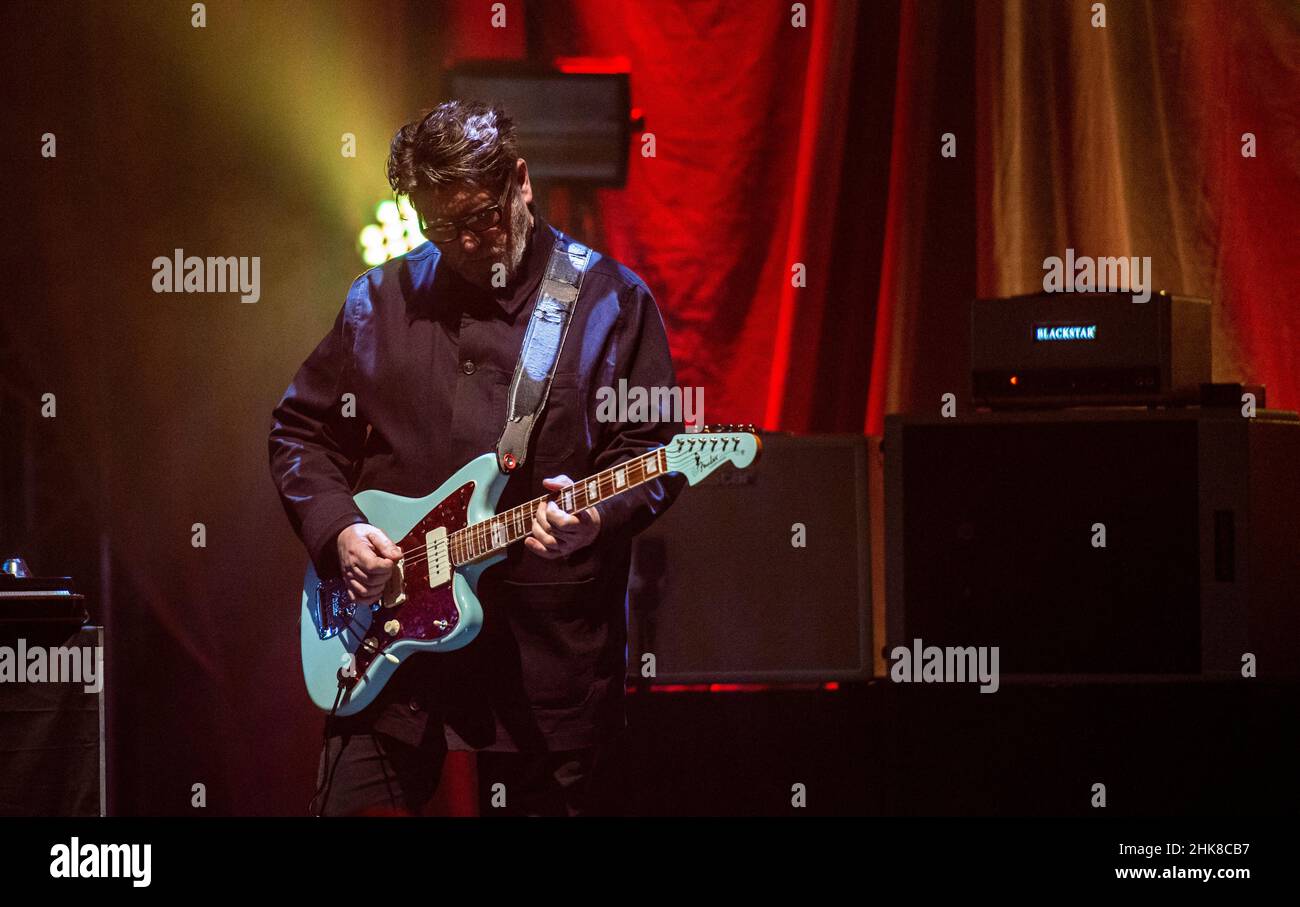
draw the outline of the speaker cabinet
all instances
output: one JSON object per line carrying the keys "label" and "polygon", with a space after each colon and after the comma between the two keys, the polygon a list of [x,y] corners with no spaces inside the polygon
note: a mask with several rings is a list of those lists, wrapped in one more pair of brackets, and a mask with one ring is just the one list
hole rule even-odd
{"label": "speaker cabinet", "polygon": [[640,680],[643,654],[655,655],[655,682],[812,682],[870,677],[872,665],[867,495],[867,439],[856,435],[793,436],[765,433],[761,458],[747,470],[723,469],[683,492],[671,508],[635,540],[630,587],[628,678]]}
{"label": "speaker cabinet", "polygon": [[1244,655],[1255,655],[1259,677],[1296,677],[1300,652],[1300,624],[1294,591],[1300,578],[1300,495],[1294,468],[1300,461],[1300,423],[1294,414],[1265,411],[1250,419],[1234,410],[1110,410],[977,414],[959,419],[912,416],[888,416],[885,441],[887,645],[998,646],[1001,674],[1241,676]]}
{"label": "speaker cabinet", "polygon": [[630,140],[630,85],[628,73],[559,72],[506,61],[464,61],[445,74],[450,97],[471,97],[502,104],[514,117],[521,153],[527,157],[535,185],[563,183],[591,186],[623,186],[626,180],[628,147]]}
{"label": "speaker cabinet", "polygon": [[[0,620],[0,646],[9,650],[0,655],[12,659],[11,668],[20,660],[26,662],[25,682],[0,682],[0,816],[38,816],[83,817],[105,815],[104,689],[102,671],[103,627],[85,626],[68,636],[67,630],[52,622],[20,622]],[[88,676],[79,672],[94,658],[94,684],[86,684]],[[50,663],[58,660],[60,682],[51,682]],[[31,674],[37,657],[42,660],[41,675]],[[79,665],[72,665],[73,658],[78,657]],[[33,657],[38,648],[44,654]],[[75,679],[65,679],[70,671]]]}

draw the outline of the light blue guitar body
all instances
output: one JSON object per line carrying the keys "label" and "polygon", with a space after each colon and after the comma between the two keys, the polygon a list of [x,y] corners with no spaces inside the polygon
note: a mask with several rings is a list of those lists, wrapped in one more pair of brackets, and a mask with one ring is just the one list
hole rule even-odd
{"label": "light blue guitar body", "polygon": [[[477,636],[484,616],[476,593],[481,573],[506,557],[503,552],[452,570],[450,584],[413,590],[414,581],[428,578],[428,570],[406,568],[406,600],[401,602],[403,631],[400,638],[386,644],[381,657],[368,657],[361,647],[368,636],[382,634],[387,612],[394,607],[388,592],[374,605],[357,607],[346,601],[346,588],[339,582],[322,587],[314,567],[309,566],[304,580],[300,624],[304,678],[313,703],[328,712],[338,699],[337,715],[352,715],[371,703],[406,656],[419,651],[449,651],[464,647]],[[353,498],[369,523],[380,529],[406,553],[426,543],[418,531],[434,513],[443,518],[442,525],[453,530],[491,518],[508,478],[498,470],[495,454],[488,453],[465,465],[431,494],[421,498],[409,498],[377,490],[362,491]],[[353,673],[357,682],[340,695],[339,670]],[[416,631],[426,638],[413,638],[404,631]],[[331,597],[341,594],[348,607]]]}

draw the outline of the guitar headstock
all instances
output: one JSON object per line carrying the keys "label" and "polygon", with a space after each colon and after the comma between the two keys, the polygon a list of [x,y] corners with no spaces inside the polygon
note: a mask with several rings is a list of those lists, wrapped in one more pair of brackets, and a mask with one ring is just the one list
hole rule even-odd
{"label": "guitar headstock", "polygon": [[700,432],[678,434],[666,445],[665,456],[669,470],[684,475],[690,485],[695,485],[725,463],[730,463],[738,468],[748,467],[759,457],[762,445],[754,426],[725,425],[721,426],[707,426]]}

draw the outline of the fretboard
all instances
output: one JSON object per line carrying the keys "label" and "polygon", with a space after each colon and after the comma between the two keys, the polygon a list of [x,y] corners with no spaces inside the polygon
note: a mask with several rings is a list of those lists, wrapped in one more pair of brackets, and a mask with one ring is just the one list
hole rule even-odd
{"label": "fretboard", "polygon": [[455,565],[469,563],[493,554],[531,534],[533,520],[541,501],[552,500],[564,513],[573,514],[659,477],[666,472],[665,448],[661,447],[607,469],[567,487],[537,498],[457,531],[450,536],[452,560]]}

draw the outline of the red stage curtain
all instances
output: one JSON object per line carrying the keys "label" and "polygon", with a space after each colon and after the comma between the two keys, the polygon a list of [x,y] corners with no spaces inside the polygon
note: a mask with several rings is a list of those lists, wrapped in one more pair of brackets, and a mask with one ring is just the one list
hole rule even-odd
{"label": "red stage curtain", "polygon": [[[644,112],[646,130],[654,135],[655,157],[643,157],[641,136],[633,144],[627,188],[602,192],[598,204],[605,250],[640,273],[654,291],[668,323],[681,384],[704,386],[706,420],[808,429],[823,327],[837,293],[830,244],[843,174],[845,113],[853,70],[856,3],[821,0],[807,4],[806,25],[798,26],[789,3],[611,3],[606,0],[570,0],[539,5],[537,56],[626,56],[631,62],[632,104]],[[795,264],[803,264],[807,286],[791,285]]]}

